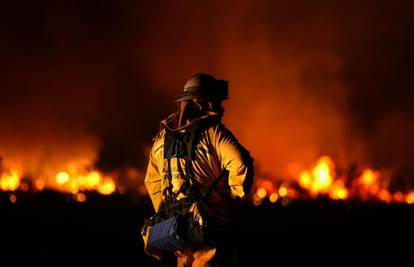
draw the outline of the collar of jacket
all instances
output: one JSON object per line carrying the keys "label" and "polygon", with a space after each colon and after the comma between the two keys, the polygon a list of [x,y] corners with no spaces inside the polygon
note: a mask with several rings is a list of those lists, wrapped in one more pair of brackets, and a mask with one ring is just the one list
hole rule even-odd
{"label": "collar of jacket", "polygon": [[189,127],[196,124],[209,120],[221,120],[220,115],[216,112],[209,111],[204,114],[206,115],[201,116],[198,118],[188,122],[184,125],[180,127],[174,128],[171,125],[174,120],[178,118],[179,114],[180,113],[176,112],[170,115],[165,119],[161,121],[161,128],[166,128],[172,131],[179,131],[184,130]]}

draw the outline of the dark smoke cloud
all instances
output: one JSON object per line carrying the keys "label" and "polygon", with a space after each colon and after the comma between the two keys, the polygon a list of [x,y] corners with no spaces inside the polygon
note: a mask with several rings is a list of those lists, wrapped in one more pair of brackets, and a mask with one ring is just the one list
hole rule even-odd
{"label": "dark smoke cloud", "polygon": [[331,154],[344,165],[355,162],[380,166],[412,165],[414,160],[412,84],[414,25],[408,1],[341,1],[247,1],[195,3],[191,1],[158,2],[147,1],[20,1],[3,4],[0,16],[1,50],[0,105],[0,154],[6,160],[17,159],[32,172],[42,172],[46,165],[63,166],[66,158],[83,158],[105,170],[116,169],[124,165],[145,166],[146,149],[158,127],[158,121],[176,108],[171,100],[177,95],[186,79],[194,73],[203,71],[229,80],[231,87],[225,122],[250,150],[263,171],[285,174],[290,163],[307,164],[323,154]]}

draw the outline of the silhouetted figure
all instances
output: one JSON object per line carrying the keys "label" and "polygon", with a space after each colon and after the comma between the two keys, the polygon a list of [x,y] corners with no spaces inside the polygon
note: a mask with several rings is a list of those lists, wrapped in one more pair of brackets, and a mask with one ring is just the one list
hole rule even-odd
{"label": "silhouetted figure", "polygon": [[145,223],[142,231],[146,252],[162,261],[167,266],[234,266],[237,256],[233,245],[234,235],[233,227],[240,209],[240,204],[249,195],[253,178],[253,161],[248,151],[241,146],[236,138],[221,122],[224,111],[222,101],[228,98],[227,81],[216,79],[208,74],[198,73],[185,83],[184,90],[176,100],[179,109],[161,122],[160,131],[154,139],[145,180],[145,184],[157,214]]}

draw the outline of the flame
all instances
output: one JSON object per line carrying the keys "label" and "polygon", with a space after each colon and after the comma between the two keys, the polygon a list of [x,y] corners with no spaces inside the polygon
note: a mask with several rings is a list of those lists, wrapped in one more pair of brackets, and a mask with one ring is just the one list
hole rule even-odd
{"label": "flame", "polygon": [[[414,190],[391,190],[389,186],[390,182],[390,176],[378,170],[371,168],[360,169],[354,177],[338,174],[334,161],[328,156],[322,156],[309,168],[305,169],[296,166],[296,174],[292,174],[292,179],[282,181],[256,178],[255,192],[252,196],[253,204],[260,205],[266,200],[275,203],[279,202],[284,206],[288,205],[292,199],[316,198],[321,196],[335,200],[342,201],[351,199],[365,201],[379,201],[387,203],[399,203],[414,204]],[[20,175],[21,170],[1,168],[0,177],[0,190],[10,192],[9,199],[12,203],[17,203],[17,196],[12,192],[19,190],[23,192],[34,191],[41,191],[45,189],[52,189],[60,192],[72,194],[74,200],[81,203],[87,201],[86,191],[94,191],[104,195],[109,195],[115,192],[121,193],[125,192],[125,184],[121,185],[117,184],[116,176],[107,174],[95,169],[89,169],[71,165],[67,169],[63,169],[53,175],[53,179],[35,177],[30,181]],[[146,194],[146,186],[134,184],[139,194]],[[138,173],[129,170],[127,177],[138,176]]]}
{"label": "flame", "polygon": [[78,193],[74,195],[74,199],[79,202],[85,202],[86,200],[87,199],[85,194],[81,193]]}
{"label": "flame", "polygon": [[384,190],[386,189],[382,189],[379,180],[380,176],[380,172],[374,171],[370,169],[366,169],[366,171],[365,169],[359,178],[358,178],[357,182],[359,185],[360,189],[362,192],[361,193],[364,198],[367,198],[367,196],[373,196],[377,195],[380,190]]}
{"label": "flame", "polygon": [[370,169],[366,169],[362,174],[360,177],[360,180],[362,184],[366,186],[370,186],[375,185],[375,184],[378,179],[378,173],[376,173]]}
{"label": "flame", "polygon": [[257,195],[261,198],[265,198],[267,194],[266,190],[262,187],[260,187],[257,191]]}
{"label": "flame", "polygon": [[[53,180],[42,178],[38,178],[32,179],[32,182],[25,181],[21,182],[22,178],[18,171],[14,170],[3,171],[0,175],[0,191],[8,191],[12,192],[18,190],[25,192],[32,190],[35,191],[41,191],[47,188],[66,193],[70,193],[73,194],[76,201],[82,202],[86,201],[86,195],[80,192],[87,191],[95,191],[105,195],[109,195],[113,193],[117,190],[117,186],[112,176],[106,175],[96,170],[86,171],[81,168],[73,168],[73,167],[56,173]],[[9,200],[14,203],[15,203],[17,199],[11,195]]]}
{"label": "flame", "polygon": [[5,174],[0,177],[0,189],[4,191],[15,191],[18,187],[20,183],[20,178],[17,172],[18,171],[10,171],[10,173]]}
{"label": "flame", "polygon": [[45,188],[45,183],[44,181],[40,179],[36,179],[34,183],[34,186],[36,190],[41,191]]}
{"label": "flame", "polygon": [[97,191],[102,194],[107,195],[112,194],[116,189],[116,185],[112,177],[106,175],[105,178],[102,178],[103,174],[95,170],[85,173],[75,173],[77,172],[70,173],[66,171],[59,172],[56,176],[56,182],[58,186],[58,190],[71,193],[76,194],[81,191]]}
{"label": "flame", "polygon": [[278,194],[277,193],[273,193],[269,196],[269,200],[273,203],[275,203],[279,198]]}
{"label": "flame", "polygon": [[287,196],[288,192],[288,189],[286,185],[283,185],[279,188],[278,192],[281,197],[283,197]]}
{"label": "flame", "polygon": [[261,204],[267,196],[270,202],[274,203],[280,200],[282,205],[287,205],[289,199],[324,196],[334,200],[341,200],[356,199],[364,201],[370,200],[391,203],[401,203],[414,204],[414,190],[405,193],[402,191],[391,192],[389,188],[389,182],[386,176],[379,171],[369,168],[363,169],[360,175],[353,177],[343,177],[336,174],[334,161],[329,156],[323,156],[316,161],[312,168],[298,171],[299,174],[291,181],[282,183],[278,185],[270,180],[264,180],[258,179],[256,186],[256,192],[253,198],[253,202],[257,205]]}
{"label": "flame", "polygon": [[348,193],[342,182],[333,183],[334,169],[334,164],[331,158],[324,156],[319,159],[316,163],[314,168],[310,171],[306,170],[301,172],[298,179],[298,183],[303,189],[308,190],[311,196],[316,196],[320,194],[328,193],[335,199],[345,199]]}
{"label": "flame", "polygon": [[114,182],[111,177],[105,177],[104,181],[100,184],[98,186],[98,192],[99,192],[104,195],[108,195],[113,193],[115,191],[116,187]]}
{"label": "flame", "polygon": [[406,198],[406,202],[409,204],[414,204],[414,191],[413,191],[409,193]]}
{"label": "flame", "polygon": [[13,194],[12,193],[9,197],[10,202],[14,204],[17,203],[17,196]]}
{"label": "flame", "polygon": [[388,190],[386,189],[382,189],[378,194],[378,199],[381,201],[389,203],[392,201],[392,197]]}
{"label": "flame", "polygon": [[67,183],[69,180],[69,174],[66,172],[59,172],[56,176],[56,182],[61,185]]}
{"label": "flame", "polygon": [[333,161],[328,157],[326,156],[319,159],[315,167],[312,171],[312,175],[313,179],[311,187],[311,191],[316,193],[327,192],[329,189],[332,183],[333,179],[331,175],[334,166]]}
{"label": "flame", "polygon": [[339,180],[335,181],[329,193],[330,198],[334,199],[335,200],[344,200],[348,198],[349,196],[349,192],[344,183],[342,180]]}

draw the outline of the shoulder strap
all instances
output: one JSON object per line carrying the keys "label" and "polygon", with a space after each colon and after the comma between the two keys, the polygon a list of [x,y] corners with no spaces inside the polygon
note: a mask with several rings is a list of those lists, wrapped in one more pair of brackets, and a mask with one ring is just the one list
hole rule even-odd
{"label": "shoulder strap", "polygon": [[174,201],[175,197],[173,192],[172,191],[172,181],[171,164],[171,158],[168,158],[167,161],[167,177],[169,184],[170,185],[166,188],[164,190],[163,194],[166,201],[170,202]]}

